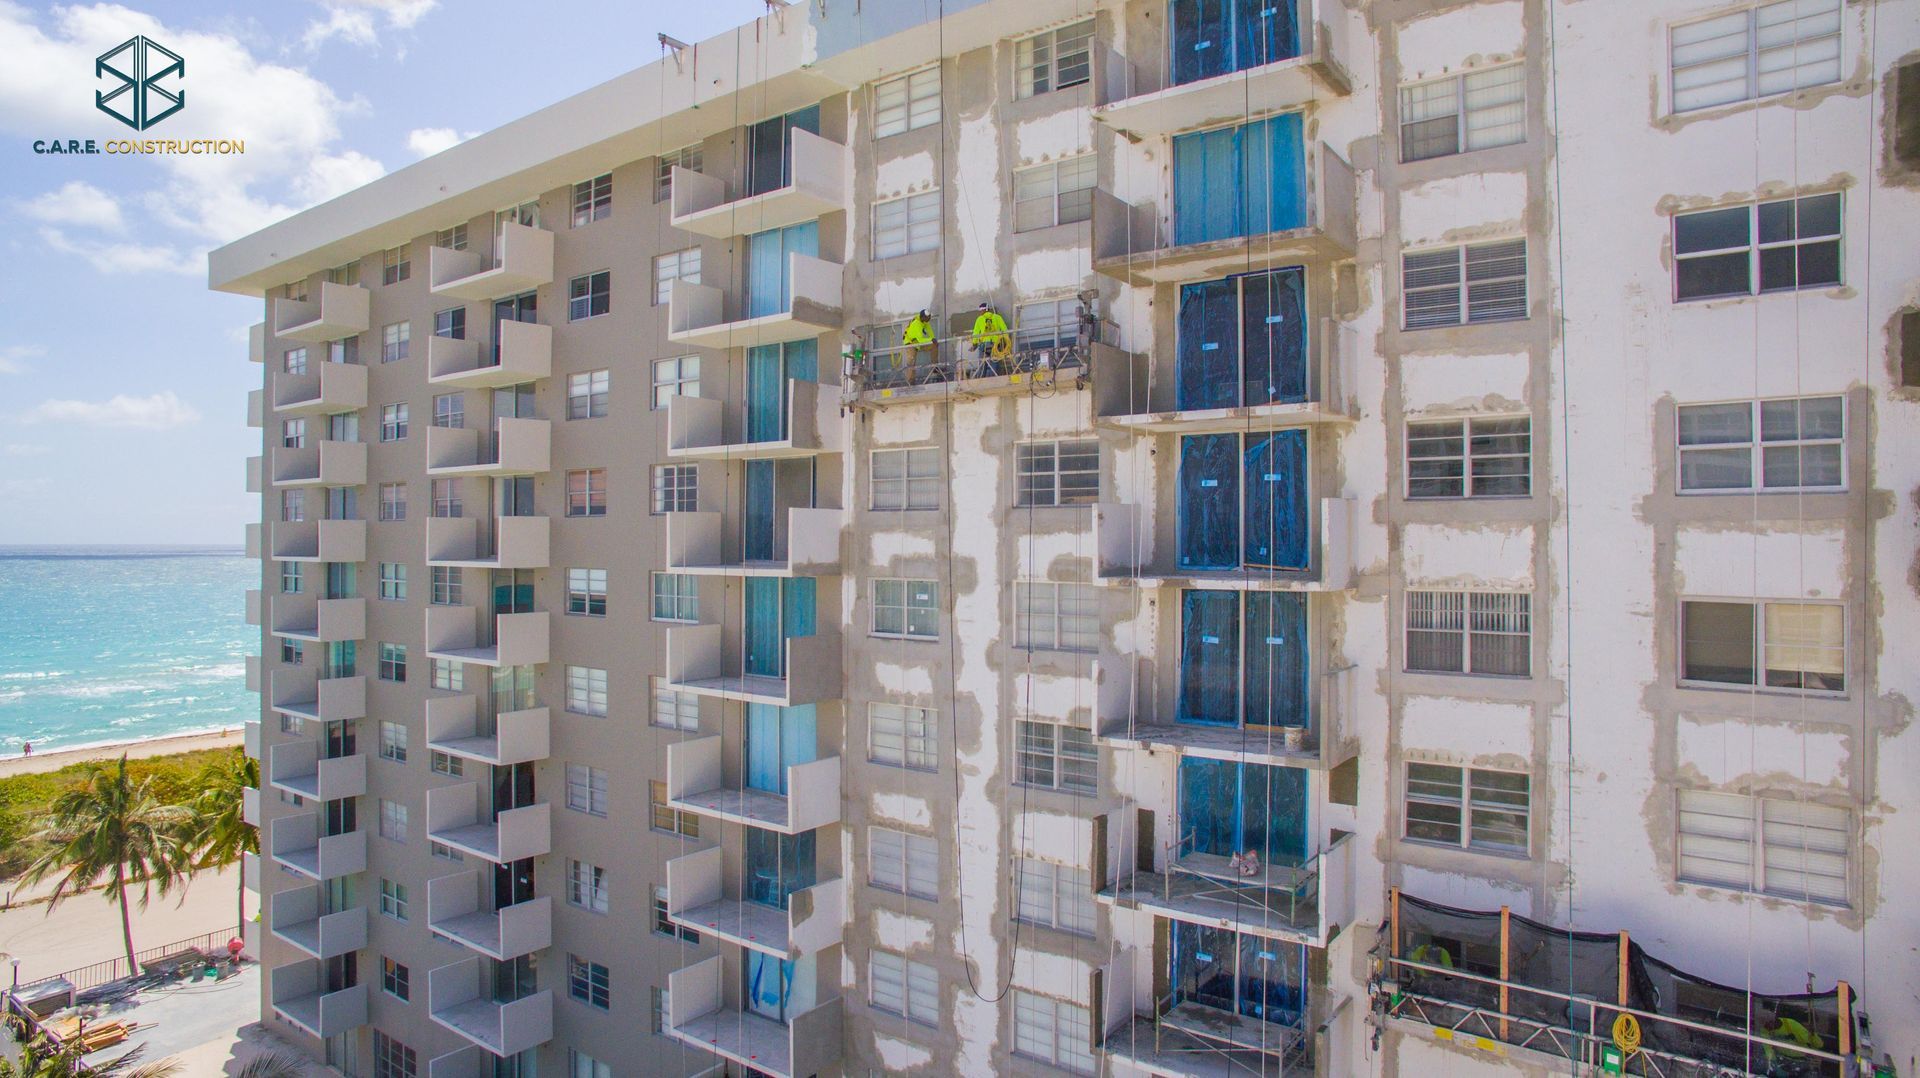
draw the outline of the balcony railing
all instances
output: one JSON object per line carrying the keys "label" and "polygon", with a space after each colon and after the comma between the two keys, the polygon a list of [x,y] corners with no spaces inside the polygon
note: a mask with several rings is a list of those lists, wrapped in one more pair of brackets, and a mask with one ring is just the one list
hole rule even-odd
{"label": "balcony railing", "polygon": [[1345,322],[1323,317],[1296,366],[1306,387],[1302,400],[1209,409],[1179,409],[1177,397],[1179,369],[1173,346],[1146,354],[1119,353],[1119,361],[1104,364],[1095,387],[1095,415],[1102,424],[1143,434],[1188,434],[1245,432],[1250,425],[1267,425],[1353,421],[1359,417],[1356,364],[1361,352],[1354,332]]}
{"label": "balcony railing", "polygon": [[[1308,569],[1300,570],[1250,566],[1223,570],[1197,569],[1180,566],[1177,536],[1158,535],[1142,521],[1148,516],[1138,506],[1109,502],[1096,503],[1092,528],[1099,583],[1128,587],[1206,587],[1241,590],[1346,591],[1358,585],[1353,550],[1357,506],[1352,498],[1320,498],[1314,503],[1308,527],[1311,537]],[[1179,512],[1175,492],[1163,491],[1163,522]]]}
{"label": "balcony railing", "polygon": [[267,326],[265,322],[251,324],[248,333],[248,357],[251,363],[264,364],[265,360],[267,332]]}
{"label": "balcony railing", "polygon": [[748,438],[740,408],[713,399],[682,395],[669,398],[667,411],[668,457],[683,459],[740,460],[806,457],[829,452],[844,452],[847,445],[847,427],[834,389],[802,379],[787,379],[778,437]]}
{"label": "balcony railing", "polygon": [[265,764],[262,724],[259,720],[251,720],[243,723],[243,754],[257,763]]}
{"label": "balcony railing", "polygon": [[784,1024],[740,1008],[723,990],[723,957],[716,956],[669,974],[667,1033],[679,1041],[721,1056],[743,1066],[782,1078],[805,1078],[810,1075],[835,1072],[840,1059],[844,1020],[842,1001],[837,997],[824,1002]]}
{"label": "balcony railing", "polygon": [[497,1001],[486,988],[479,956],[429,970],[427,991],[429,1012],[434,1022],[456,1033],[498,1058],[513,1056],[553,1039],[553,993],[544,989],[510,1001]]}
{"label": "balcony railing", "polygon": [[367,943],[368,918],[365,906],[328,913],[322,913],[323,889],[319,884],[282,890],[269,896],[269,925],[274,936],[315,959],[326,959],[364,948]]}
{"label": "balcony railing", "polygon": [[338,990],[326,991],[322,977],[322,962],[309,959],[274,968],[270,975],[270,998],[274,1014],[316,1038],[327,1039],[349,1032],[367,1024],[369,1003],[368,989],[365,983]]}
{"label": "balcony railing", "polygon": [[273,302],[274,335],[280,338],[311,342],[328,342],[368,332],[370,321],[370,292],[362,286],[327,282],[320,285],[317,297],[304,301],[278,299]]}
{"label": "balcony railing", "polygon": [[679,811],[793,835],[840,821],[841,769],[839,757],[827,757],[784,767],[785,794],[757,789],[725,774],[722,737],[715,736],[670,743],[667,752],[667,791],[669,804]]}
{"label": "balcony railing", "polygon": [[727,185],[722,179],[675,167],[672,174],[671,221],[674,228],[718,239],[757,233],[810,221],[844,208],[848,203],[847,178],[850,173],[847,148],[806,130],[790,129],[787,167],[792,180],[786,186],[759,194],[729,199]]}
{"label": "balcony railing", "polygon": [[303,665],[294,667],[277,667],[270,674],[271,692],[269,706],[273,711],[309,721],[322,722],[344,721],[363,718],[367,715],[366,696],[366,678],[362,676],[338,677],[320,677],[320,667]]}
{"label": "balcony railing", "polygon": [[321,835],[320,818],[315,812],[275,818],[270,822],[268,847],[274,860],[283,867],[314,880],[322,881],[364,871],[367,863],[367,832],[359,830],[337,835]]}
{"label": "balcony railing", "polygon": [[437,296],[474,301],[482,301],[523,292],[552,283],[554,270],[554,234],[547,230],[519,224],[504,224],[497,230],[492,254],[472,250],[460,251],[437,247],[429,251],[429,283],[431,292]]}
{"label": "balcony railing", "polygon": [[429,931],[498,961],[505,961],[546,948],[551,944],[552,898],[544,895],[497,909],[493,907],[492,873],[468,872],[429,879],[427,890]]}
{"label": "balcony railing", "polygon": [[274,560],[308,562],[362,562],[366,560],[367,521],[361,520],[311,520],[294,522],[278,521],[271,525]]}
{"label": "balcony railing", "polygon": [[481,609],[470,606],[428,606],[425,615],[425,640],[428,658],[474,663],[491,667],[539,665],[548,662],[550,618],[545,611],[500,614],[492,616],[492,626],[487,625],[488,615]]}
{"label": "balcony railing", "polygon": [[1307,696],[1309,711],[1305,725],[1268,727],[1176,722],[1172,699],[1180,677],[1177,654],[1157,663],[1153,657],[1102,657],[1096,664],[1095,738],[1121,748],[1164,749],[1185,756],[1321,770],[1333,768],[1356,756],[1359,747],[1349,732],[1355,727],[1350,712],[1355,700],[1353,664],[1338,667],[1310,666]]}
{"label": "balcony railing", "polygon": [[728,895],[724,880],[725,851],[718,845],[667,861],[667,905],[670,920],[683,927],[783,959],[804,957],[841,942],[843,921],[846,910],[844,879],[827,880],[789,894],[785,910]]}
{"label": "balcony railing", "polygon": [[247,424],[250,428],[260,429],[264,427],[265,408],[264,389],[248,390],[246,410]]}
{"label": "balcony railing", "polygon": [[482,341],[433,336],[426,339],[428,384],[441,387],[482,389],[533,382],[551,376],[552,328],[542,324],[514,321],[502,321],[497,324],[497,337],[491,348]]}
{"label": "balcony railing", "polygon": [[501,713],[489,723],[484,721],[479,698],[471,693],[453,696],[437,696],[427,699],[425,707],[425,726],[429,749],[464,759],[495,766],[504,766],[546,759],[550,754],[550,720],[548,708],[540,707]]}
{"label": "balcony railing", "polygon": [[277,374],[273,377],[274,411],[279,416],[315,416],[364,410],[368,402],[368,370],[359,364],[317,362],[304,374]]}
{"label": "balcony railing", "polygon": [[314,801],[330,801],[365,795],[367,787],[366,756],[358,752],[338,757],[323,757],[320,739],[309,737],[273,745],[270,751],[269,784],[277,789]]}
{"label": "balcony railing", "polygon": [[836,637],[819,634],[784,639],[783,676],[775,677],[747,672],[739,647],[725,648],[721,625],[675,626],[667,630],[665,666],[670,687],[698,695],[745,702],[792,706],[840,699],[844,694],[841,682],[841,648]]}
{"label": "balcony railing", "polygon": [[[261,589],[249,589],[245,592],[244,607],[246,624],[253,626],[259,626],[264,624],[264,598]],[[249,529],[257,529],[259,525],[248,525]],[[250,531],[250,537],[256,533]],[[258,557],[255,552],[251,557]]]}
{"label": "balcony railing", "polygon": [[366,485],[367,479],[368,446],[362,442],[321,440],[302,448],[275,447],[272,451],[273,479],[275,486],[320,486],[337,487]]}
{"label": "balcony railing", "polygon": [[545,801],[497,812],[492,809],[492,791],[478,783],[470,782],[429,789],[426,794],[428,838],[498,865],[547,854],[551,848],[551,806]]}
{"label": "balcony railing", "polygon": [[543,568],[550,566],[550,518],[542,516],[515,516],[511,517],[429,517],[426,522],[427,563],[431,565],[494,569]]}
{"label": "balcony railing", "polygon": [[521,418],[496,419],[494,430],[431,427],[427,429],[426,452],[428,475],[442,477],[465,476],[500,477],[543,474],[551,470],[551,424],[548,420]]}
{"label": "balcony railing", "polygon": [[678,280],[672,282],[669,295],[669,340],[676,344],[720,349],[748,347],[814,338],[842,327],[843,288],[842,265],[799,253],[789,253],[788,289],[777,312],[751,317],[742,312],[747,299],[745,293],[730,296],[719,287]]}
{"label": "balcony railing", "polygon": [[764,560],[739,559],[737,545],[729,540],[724,513],[713,511],[682,512],[666,514],[667,567],[673,572],[697,575],[802,577],[839,576],[842,565],[841,545],[847,518],[846,510],[809,507],[788,507],[784,529],[775,531],[772,558]]}
{"label": "balcony railing", "polygon": [[270,608],[272,619],[271,632],[274,636],[318,643],[360,640],[366,638],[366,613],[365,600],[360,598],[319,599],[307,594],[279,594],[271,597]]}
{"label": "balcony railing", "polygon": [[1136,868],[1122,855],[1121,867],[1097,894],[1098,901],[1124,909],[1139,910],[1176,920],[1230,928],[1239,932],[1320,947],[1351,920],[1354,907],[1354,845],[1349,834],[1340,833],[1323,849],[1293,864],[1262,864],[1249,874],[1233,867],[1227,857],[1201,853],[1180,853],[1177,843],[1161,843],[1154,869]]}
{"label": "balcony railing", "polygon": [[1099,1050],[1109,1059],[1145,1074],[1315,1074],[1315,1048],[1333,1017],[1346,1007],[1346,999],[1333,997],[1323,988],[1309,984],[1301,988],[1304,1005],[1298,1014],[1271,1021],[1169,994],[1150,1000],[1141,989],[1123,984],[1119,987],[1133,1002],[1117,1004],[1133,1017],[1107,1029],[1100,1037]]}
{"label": "balcony railing", "polygon": [[[243,821],[257,829],[263,826],[261,811],[260,791],[254,787],[247,787],[242,790],[242,813]],[[253,889],[257,892],[260,888],[256,885]]]}
{"label": "balcony railing", "polygon": [[256,494],[262,493],[264,489],[264,461],[262,455],[255,455],[245,458],[244,486],[247,493]]}

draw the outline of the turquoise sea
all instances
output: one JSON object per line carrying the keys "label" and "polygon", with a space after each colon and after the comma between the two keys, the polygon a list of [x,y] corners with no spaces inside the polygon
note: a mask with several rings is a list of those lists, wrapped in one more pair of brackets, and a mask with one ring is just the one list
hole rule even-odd
{"label": "turquoise sea", "polygon": [[236,548],[146,547],[0,547],[0,755],[17,755],[26,741],[39,751],[235,727],[257,715],[257,700],[245,689],[245,657],[258,651],[258,630],[244,622],[245,589],[258,586],[259,569]]}

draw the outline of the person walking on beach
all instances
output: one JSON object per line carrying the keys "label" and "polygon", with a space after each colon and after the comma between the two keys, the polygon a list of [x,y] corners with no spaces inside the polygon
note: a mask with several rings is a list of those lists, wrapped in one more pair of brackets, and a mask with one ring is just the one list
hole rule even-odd
{"label": "person walking on beach", "polygon": [[23,756],[30,757],[32,754],[32,746],[30,742],[25,742],[23,745]]}

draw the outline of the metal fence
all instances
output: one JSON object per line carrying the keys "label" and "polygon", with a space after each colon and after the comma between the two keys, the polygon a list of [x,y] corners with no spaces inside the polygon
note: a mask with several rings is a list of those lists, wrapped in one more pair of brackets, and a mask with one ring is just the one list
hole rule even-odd
{"label": "metal fence", "polygon": [[19,987],[23,989],[46,982],[63,978],[73,985],[75,994],[138,975],[148,964],[196,950],[215,957],[226,955],[226,943],[235,933],[223,929],[156,947],[135,951],[136,968],[130,970],[125,956],[88,965],[40,979]]}

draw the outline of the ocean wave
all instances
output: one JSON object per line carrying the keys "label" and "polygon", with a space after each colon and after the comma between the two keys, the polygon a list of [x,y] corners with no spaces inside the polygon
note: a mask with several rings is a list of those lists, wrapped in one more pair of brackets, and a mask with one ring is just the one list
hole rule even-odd
{"label": "ocean wave", "polygon": [[7,680],[47,680],[70,676],[71,671],[19,671],[17,672],[0,672],[0,681]]}

